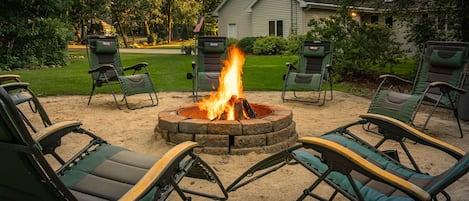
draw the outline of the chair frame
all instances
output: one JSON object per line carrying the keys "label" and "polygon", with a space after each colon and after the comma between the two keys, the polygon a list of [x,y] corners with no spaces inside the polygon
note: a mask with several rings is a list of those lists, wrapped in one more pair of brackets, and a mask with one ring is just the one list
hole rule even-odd
{"label": "chair frame", "polygon": [[[422,91],[418,102],[409,120],[408,124],[412,125],[415,118],[422,105],[431,105],[431,110],[424,123],[422,130],[425,131],[432,116],[438,107],[452,110],[457,123],[461,138],[463,138],[463,132],[459,118],[459,113],[457,105],[460,95],[466,92],[462,87],[464,84],[467,74],[467,70],[462,70],[459,76],[457,85],[453,85],[449,83],[441,81],[435,81],[428,83],[427,87]],[[417,89],[417,85],[421,78],[420,76],[422,72],[421,69],[428,56],[427,53],[428,48],[434,46],[461,47],[466,47],[464,59],[464,66],[467,66],[469,59],[469,43],[435,41],[434,41],[427,41],[425,49],[420,55],[419,68],[413,82],[399,77],[395,75],[385,74],[380,76],[381,81],[375,93],[374,97],[376,98],[379,92],[384,89],[388,89],[390,90],[394,87],[396,87],[398,93],[403,93],[401,87],[402,85],[412,86],[412,95],[414,95]],[[450,105],[443,105],[439,102],[446,96],[449,100]],[[374,102],[374,100],[370,105],[368,112],[371,112]],[[439,90],[440,94],[438,95],[434,94],[434,90]],[[369,127],[364,129],[371,131]]]}
{"label": "chair frame", "polygon": [[[203,91],[202,90],[206,91],[208,89],[201,89],[200,87],[199,78],[199,74],[200,70],[199,69],[201,65],[206,65],[199,62],[201,62],[199,58],[200,51],[202,51],[204,47],[204,43],[207,42],[222,42],[224,46],[224,53],[221,54],[219,70],[220,74],[223,67],[223,60],[226,55],[226,49],[227,51],[226,42],[226,37],[203,36],[202,36],[197,37],[197,43],[196,60],[191,62],[192,72],[193,73],[187,73],[186,75],[186,79],[188,79],[192,80],[192,92],[193,102],[198,102],[199,100],[199,91]],[[218,85],[214,87],[213,91],[214,90],[218,89]]]}
{"label": "chair frame", "polygon": [[[425,190],[379,167],[374,165],[374,163],[381,164],[384,160],[410,172],[416,172],[416,174],[426,174],[407,167],[401,164],[397,161],[356,136],[347,129],[352,126],[366,124],[371,122],[383,126],[383,129],[394,129],[390,131],[415,140],[422,144],[441,150],[457,160],[465,160],[467,163],[467,155],[463,150],[426,135],[415,129],[397,120],[382,115],[370,114],[361,115],[362,119],[339,128],[327,133],[320,137],[304,137],[299,139],[300,143],[276,154],[264,159],[252,166],[227,187],[228,192],[234,191],[267,175],[278,170],[287,165],[300,164],[318,177],[314,182],[303,191],[297,200],[302,200],[309,196],[319,200],[333,200],[339,193],[351,200],[365,200],[359,190],[349,172],[356,171],[373,179],[384,183],[400,190],[415,200],[430,200],[435,198],[438,194],[442,194],[449,201],[451,196],[444,190],[455,180],[442,182],[443,184]],[[375,161],[373,164],[361,157],[367,153],[359,153],[360,151],[348,148],[345,144],[325,137],[323,137],[329,135],[337,135],[352,139],[361,144],[365,149],[380,155],[383,160]],[[295,152],[301,149],[314,150],[321,155],[313,154],[328,167],[323,173],[296,155]],[[354,192],[353,194],[340,187],[327,177],[331,172],[338,172],[345,175]],[[325,198],[312,192],[323,181],[335,189],[335,192],[331,194],[329,198]],[[469,166],[467,166],[454,176],[456,179],[465,174],[469,171]]]}
{"label": "chair frame", "polygon": [[[140,62],[131,66],[125,67],[121,66],[119,46],[118,44],[117,35],[112,36],[94,35],[89,35],[87,41],[87,55],[89,63],[90,69],[88,73],[92,75],[92,89],[89,97],[88,104],[89,106],[91,104],[91,100],[96,88],[105,85],[107,85],[113,96],[116,105],[118,109],[121,109],[117,100],[116,95],[111,85],[115,84],[119,84],[123,93],[122,101],[124,101],[127,108],[132,110],[141,108],[157,106],[158,104],[158,97],[152,80],[148,70],[148,63],[144,62]],[[125,76],[126,71],[132,71],[131,75],[141,75],[145,74],[149,79],[151,86],[151,92],[147,92],[150,98],[151,103],[146,105],[131,107],[128,102],[128,96],[118,76]],[[97,40],[114,40],[117,46],[116,54],[119,58],[119,65],[109,64],[101,64],[97,66],[93,66],[91,56],[91,46],[95,45]],[[142,71],[143,71],[143,74],[136,74]]]}
{"label": "chair frame", "polygon": [[[55,123],[32,134],[28,131],[16,106],[9,95],[2,86],[0,89],[0,102],[2,106],[0,109],[0,120],[2,120],[7,128],[3,131],[16,140],[10,141],[4,141],[0,142],[2,151],[7,151],[16,153],[22,157],[26,164],[30,165],[29,174],[42,181],[39,183],[44,184],[42,193],[49,192],[46,197],[54,197],[58,200],[78,200],[60,179],[60,175],[62,175],[84,158],[93,153],[99,146],[109,145],[106,141],[89,131],[81,127],[81,122],[77,121],[64,121]],[[182,200],[191,200],[190,195],[200,196],[215,200],[225,200],[229,197],[220,180],[212,168],[199,157],[193,153],[194,148],[198,147],[197,143],[188,141],[179,144],[172,148],[153,165],[147,172],[120,200],[136,200],[141,198],[147,194],[154,186],[159,186],[160,190],[155,195],[157,200],[166,200],[174,190]],[[74,155],[69,160],[64,160],[55,150],[61,146],[62,138],[72,133],[87,135],[91,140]],[[220,189],[222,196],[182,188],[179,183],[184,177],[190,177],[204,179],[217,184]],[[58,169],[54,171],[44,156],[50,154],[62,165]],[[183,159],[185,161],[184,165],[180,164]]]}
{"label": "chair frame", "polygon": [[[319,92],[317,98],[314,100],[308,100],[300,97],[296,95],[296,90],[293,90],[293,94],[294,98],[290,99],[286,98],[287,87],[289,75],[292,73],[299,73],[299,69],[290,63],[286,63],[287,70],[283,77],[284,81],[281,97],[283,102],[290,101],[296,101],[308,103],[318,103],[319,107],[325,104],[327,92],[328,90],[326,86],[324,86],[324,82],[329,85],[330,95],[330,100],[333,100],[333,88],[332,90],[333,83],[332,76],[333,70],[332,66],[333,50],[333,46],[332,42],[326,41],[304,41],[300,48],[300,54],[299,63],[306,59],[303,55],[305,47],[312,47],[323,46],[328,48],[328,50],[325,50],[325,54],[329,54],[329,58],[326,65],[321,67],[321,73],[320,71],[321,76],[319,86],[317,92]],[[323,99],[321,102],[321,90],[323,90]]]}

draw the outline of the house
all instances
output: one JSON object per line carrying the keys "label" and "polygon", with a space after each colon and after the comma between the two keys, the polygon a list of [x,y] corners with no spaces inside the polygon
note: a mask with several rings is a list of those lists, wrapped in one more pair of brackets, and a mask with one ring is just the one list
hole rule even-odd
{"label": "house", "polygon": [[[305,34],[312,28],[308,26],[308,22],[312,19],[326,18],[335,14],[339,6],[334,0],[223,0],[212,14],[218,18],[219,35],[227,37],[239,39],[250,36],[260,36],[275,35],[285,37],[291,34],[297,34],[301,35]],[[363,23],[385,23],[392,27],[396,35],[396,40],[404,44],[403,49],[408,48],[404,35],[406,31],[404,26],[394,22],[393,18],[387,15],[381,10],[366,6],[350,6],[350,15],[356,20]]]}

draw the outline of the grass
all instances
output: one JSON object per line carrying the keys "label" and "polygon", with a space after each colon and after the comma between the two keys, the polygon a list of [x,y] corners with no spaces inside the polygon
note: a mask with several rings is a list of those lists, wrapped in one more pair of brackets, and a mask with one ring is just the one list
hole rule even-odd
{"label": "grass", "polygon": [[[8,72],[1,72],[1,74],[16,74],[20,75],[22,80],[31,83],[31,89],[40,96],[65,95],[87,95],[90,93],[92,84],[91,77],[87,72],[89,67],[85,51],[70,51],[69,54],[75,56],[81,56],[81,58],[70,59],[69,65],[59,68],[48,68],[32,70],[16,70]],[[192,81],[186,79],[186,74],[192,72],[191,63],[196,57],[192,55],[152,54],[143,54],[121,53],[123,65],[127,66],[144,61],[149,63],[149,69],[157,91],[192,91]],[[244,90],[275,91],[281,91],[283,82],[282,77],[286,70],[285,63],[291,60],[291,57],[285,56],[260,56],[246,55],[243,78]],[[414,68],[413,62],[402,62],[404,63],[393,67],[393,71],[402,75],[412,72]],[[363,95],[359,93],[368,93],[369,90],[363,89],[359,89],[343,84],[339,83],[334,85],[334,89],[347,92],[354,93],[358,91],[358,95]],[[110,92],[106,87],[101,87],[96,90],[97,93],[108,93]],[[388,72],[390,68],[386,68],[383,72]]]}
{"label": "grass", "polygon": [[[16,70],[8,72],[3,72],[0,74],[16,74],[20,75],[22,80],[31,84],[31,89],[40,96],[63,95],[87,95],[90,93],[92,84],[91,77],[87,72],[89,67],[85,51],[71,51],[69,55],[78,56],[82,56],[85,58],[78,58],[70,59],[69,65],[59,68],[48,68],[32,70]],[[195,58],[195,56],[187,55],[157,54],[143,54],[121,53],[122,62],[125,67],[143,61],[148,62],[150,74],[158,91],[192,91],[192,81],[186,79],[186,74],[192,72],[191,63]],[[289,58],[281,56],[253,56],[247,55],[243,79],[245,90],[280,90],[282,85],[281,78],[286,69],[284,64]],[[109,93],[108,89],[101,87],[96,90],[97,93]]]}

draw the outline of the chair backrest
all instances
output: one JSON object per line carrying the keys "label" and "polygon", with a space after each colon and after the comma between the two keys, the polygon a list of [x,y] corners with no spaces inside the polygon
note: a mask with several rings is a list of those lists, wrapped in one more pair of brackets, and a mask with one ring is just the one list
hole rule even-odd
{"label": "chair backrest", "polygon": [[300,51],[299,66],[298,73],[315,74],[323,74],[326,64],[331,64],[332,59],[331,46],[331,42],[327,41],[305,41],[301,47]]}
{"label": "chair backrest", "polygon": [[73,196],[70,192],[63,184],[49,165],[41,153],[41,146],[34,141],[24,124],[19,114],[15,105],[6,91],[0,86],[0,160],[2,161],[0,177],[0,200],[67,200],[64,198],[75,200]]}
{"label": "chair backrest", "polygon": [[226,37],[202,36],[198,38],[197,53],[197,72],[220,72],[223,66],[223,60],[226,56]]}
{"label": "chair backrest", "polygon": [[[414,85],[413,94],[420,94],[424,92],[429,83],[437,81],[445,82],[457,87],[462,87],[465,77],[465,69],[469,60],[469,43],[461,42],[452,42],[430,41],[426,43],[425,50],[422,55],[420,65],[415,80]],[[437,88],[429,91],[430,93],[437,94],[441,94]],[[444,105],[448,100],[442,100]]]}
{"label": "chair backrest", "polygon": [[[111,70],[106,72],[106,76],[110,79],[116,77],[116,71],[119,76],[120,75],[124,75],[121,62],[118,43],[117,36],[89,35],[87,41],[87,52],[89,64],[90,69],[95,68],[101,65],[107,64],[114,65],[115,71]],[[93,79],[96,79],[97,73],[93,73]]]}

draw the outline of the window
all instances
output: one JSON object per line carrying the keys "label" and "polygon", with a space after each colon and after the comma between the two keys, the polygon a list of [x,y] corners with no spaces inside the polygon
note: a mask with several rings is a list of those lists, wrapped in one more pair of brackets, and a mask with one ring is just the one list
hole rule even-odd
{"label": "window", "polygon": [[375,15],[372,15],[370,18],[371,25],[372,24],[378,24],[379,20],[379,16]]}
{"label": "window", "polygon": [[281,20],[277,20],[275,21],[269,21],[269,35],[271,35],[283,37],[283,21]]}
{"label": "window", "polygon": [[393,18],[391,17],[387,17],[385,20],[385,24],[389,26],[389,27],[393,27]]}

